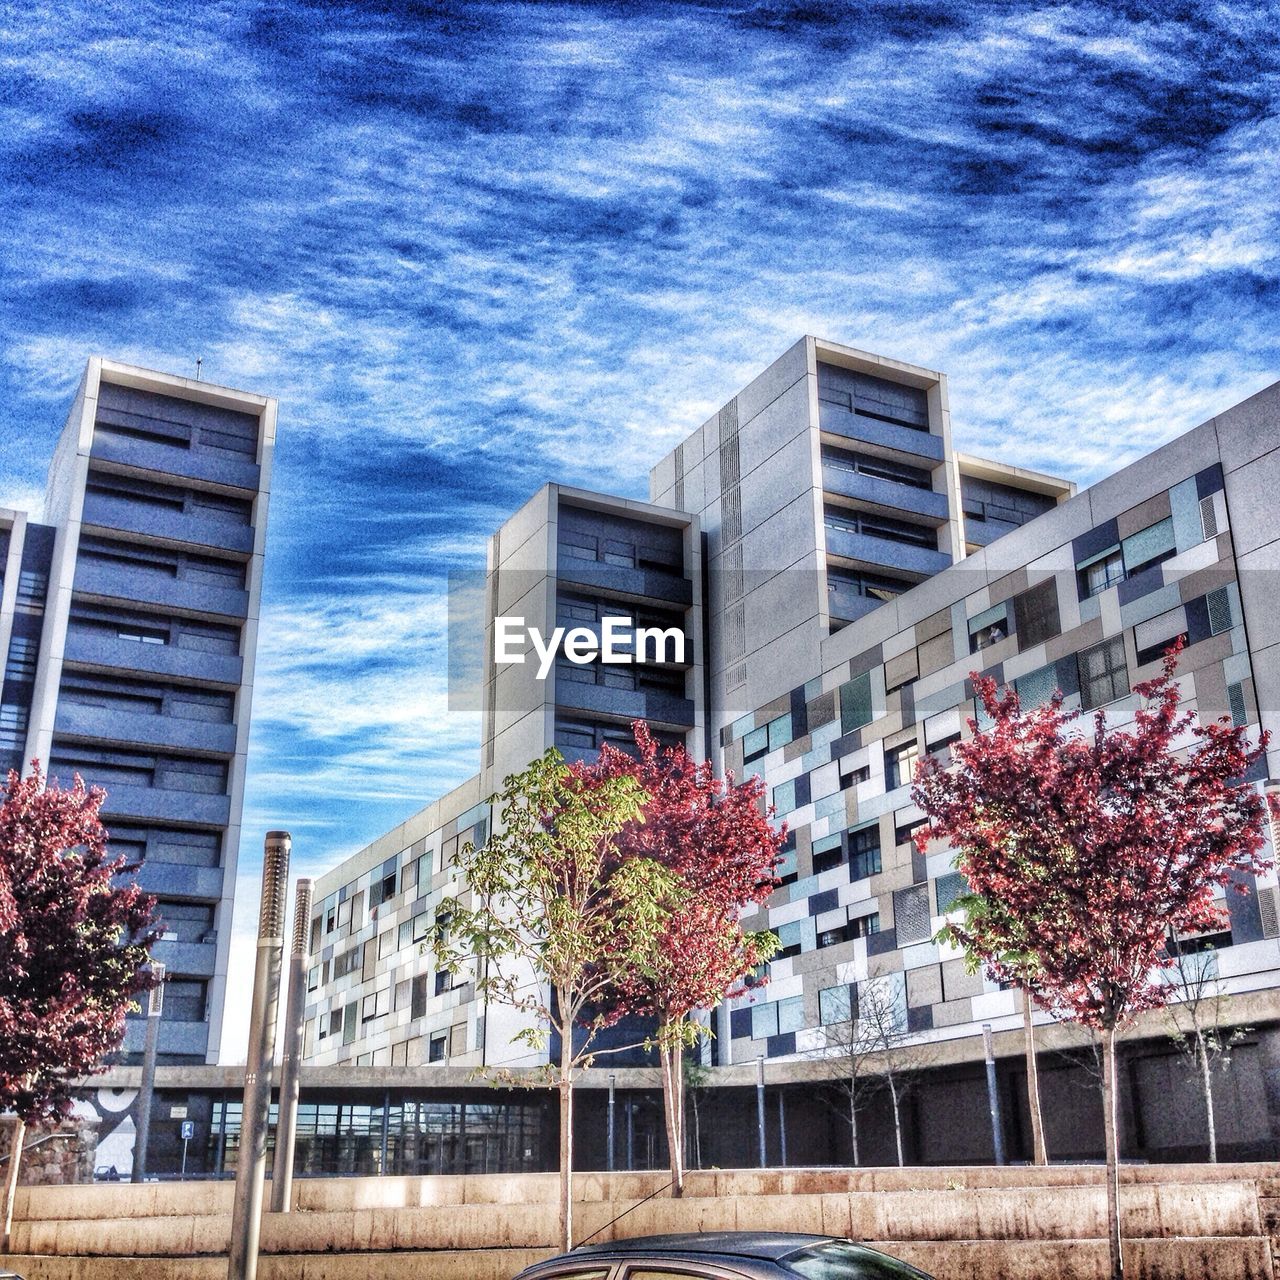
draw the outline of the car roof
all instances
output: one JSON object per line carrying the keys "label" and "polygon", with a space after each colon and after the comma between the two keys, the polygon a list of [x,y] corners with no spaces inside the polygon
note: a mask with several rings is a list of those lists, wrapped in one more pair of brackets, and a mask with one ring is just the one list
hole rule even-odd
{"label": "car roof", "polygon": [[737,1232],[723,1231],[654,1235],[581,1245],[558,1260],[623,1252],[713,1254],[730,1257],[777,1259],[805,1246],[831,1241],[835,1238],[829,1235],[779,1232]]}

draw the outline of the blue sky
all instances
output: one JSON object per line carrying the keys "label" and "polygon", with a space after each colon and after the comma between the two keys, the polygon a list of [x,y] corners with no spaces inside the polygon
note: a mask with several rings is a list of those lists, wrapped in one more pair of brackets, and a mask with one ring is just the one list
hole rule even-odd
{"label": "blue sky", "polygon": [[[0,62],[0,504],[36,510],[51,447],[85,357],[95,353],[189,374],[280,396],[281,407],[237,932],[252,931],[262,831],[292,829],[298,871],[319,872],[475,771],[478,723],[445,709],[444,574],[482,564],[484,535],[547,478],[647,497],[647,468],[804,331],[947,371],[957,446],[1090,481],[1276,379],[1280,73],[1275,4],[414,4],[79,4],[6,8]],[[242,1011],[234,1009],[227,1050],[241,1053]]]}

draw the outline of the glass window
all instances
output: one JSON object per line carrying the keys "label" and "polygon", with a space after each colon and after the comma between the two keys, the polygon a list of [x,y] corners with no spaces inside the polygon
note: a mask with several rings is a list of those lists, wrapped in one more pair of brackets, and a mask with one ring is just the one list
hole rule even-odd
{"label": "glass window", "polygon": [[1005,639],[1009,633],[1008,603],[1004,602],[975,616],[967,621],[970,640],[970,652],[975,653],[992,646]]}
{"label": "glass window", "polygon": [[1125,571],[1129,575],[1133,575],[1172,557],[1176,552],[1173,519],[1169,517],[1123,540],[1122,551]]}
{"label": "glass window", "polygon": [[1122,637],[1116,637],[1080,653],[1077,657],[1082,707],[1092,709],[1128,695],[1130,688]]}
{"label": "glass window", "polygon": [[804,1248],[782,1260],[783,1267],[788,1271],[807,1280],[928,1280],[926,1274],[899,1260],[847,1241],[833,1241]]}
{"label": "glass window", "polygon": [[752,1005],[751,1033],[752,1039],[763,1039],[778,1034],[778,1019],[777,1004],[773,1002]]}
{"label": "glass window", "polygon": [[1077,566],[1081,592],[1085,598],[1097,595],[1122,581],[1125,576],[1125,569],[1123,555],[1119,546],[1114,546]]}
{"label": "glass window", "polygon": [[744,762],[749,762],[762,756],[769,751],[769,740],[768,727],[765,726],[747,733],[743,739]]}
{"label": "glass window", "polygon": [[840,865],[843,859],[842,836],[838,833],[815,840],[812,846],[812,867],[815,874],[832,869]]}
{"label": "glass window", "polygon": [[891,791],[911,782],[919,756],[919,744],[915,741],[911,741],[885,751],[886,790]]}
{"label": "glass window", "polygon": [[801,953],[803,933],[801,921],[793,921],[778,926],[775,931],[781,944],[777,953],[772,958],[776,960],[785,959]]}
{"label": "glass window", "polygon": [[851,1021],[854,1013],[856,988],[848,984],[821,989],[819,993],[819,1011],[821,1025],[827,1026]]}
{"label": "glass window", "polygon": [[1014,603],[1015,624],[1019,642],[1019,649],[1023,650],[1044,642],[1060,633],[1060,622],[1056,580],[1051,578],[1016,597]]}
{"label": "glass window", "polygon": [[797,1032],[803,1029],[805,1025],[803,996],[797,996],[777,1001],[778,1015],[778,1025],[779,1033]]}
{"label": "glass window", "polygon": [[796,807],[796,788],[794,779],[773,788],[772,797],[772,804],[778,814],[784,814],[793,811]]}
{"label": "glass window", "polygon": [[873,712],[870,671],[856,677],[840,687],[839,696],[842,734],[847,734],[871,722]]}
{"label": "glass window", "polygon": [[767,727],[768,733],[768,744],[769,750],[775,750],[791,742],[793,737],[791,714],[786,714],[770,722]]}
{"label": "glass window", "polygon": [[881,872],[880,835],[878,823],[873,823],[850,832],[850,878],[855,881]]}

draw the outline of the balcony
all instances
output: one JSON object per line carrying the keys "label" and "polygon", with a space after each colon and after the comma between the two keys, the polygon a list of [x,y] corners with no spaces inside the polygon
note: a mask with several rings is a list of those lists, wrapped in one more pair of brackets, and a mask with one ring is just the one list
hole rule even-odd
{"label": "balcony", "polygon": [[692,583],[679,575],[577,559],[560,552],[557,558],[557,577],[560,582],[584,587],[591,591],[637,599],[644,599],[685,606],[692,604]]}
{"label": "balcony", "polygon": [[587,684],[556,678],[556,705],[560,708],[610,716],[629,721],[641,718],[653,724],[681,728],[692,726],[694,722],[694,703],[689,699],[657,690],[629,690],[600,685]]}
{"label": "balcony", "polygon": [[215,971],[216,947],[215,943],[183,942],[162,940],[156,943],[152,953],[153,958],[165,964],[168,973],[194,977],[211,977]]}
{"label": "balcony", "polygon": [[212,684],[233,687],[240,683],[243,663],[239,655],[210,653],[173,645],[147,644],[119,639],[101,632],[76,629],[74,622],[68,630],[64,657],[68,663],[89,667],[180,678]]}
{"label": "balcony", "polygon": [[95,432],[91,450],[92,457],[112,462],[160,477],[177,476],[210,482],[256,493],[260,484],[260,468],[245,455],[197,448],[189,448]]}
{"label": "balcony", "polygon": [[822,469],[822,486],[825,492],[847,498],[894,513],[898,512],[907,513],[936,528],[946,523],[949,512],[946,494],[855,472],[825,463]]}
{"label": "balcony", "polygon": [[59,740],[104,741],[128,745],[230,756],[235,752],[236,725],[228,723],[218,723],[159,714],[134,713],[71,702],[59,699],[54,728]]}
{"label": "balcony", "polygon": [[828,604],[829,616],[832,621],[844,623],[852,622],[872,612],[887,602],[873,597],[864,596],[852,591],[844,591],[837,588],[828,591]]}
{"label": "balcony", "polygon": [[819,406],[819,425],[821,430],[846,439],[865,443],[911,456],[913,460],[926,459],[935,465],[944,459],[944,450],[941,436],[858,414],[822,401]]}
{"label": "balcony", "polygon": [[[172,1021],[162,1018],[159,1026],[158,1053],[162,1055],[193,1057],[204,1061],[208,1045],[209,1027],[206,1022]],[[126,1019],[126,1030],[122,1048],[125,1053],[136,1059],[144,1052],[146,1032],[146,1017],[137,1016]]]}
{"label": "balcony", "polygon": [[[211,794],[164,788],[113,784],[104,788],[107,792],[102,811],[105,819],[139,819],[206,827],[225,827],[230,821],[230,798],[223,794]],[[92,776],[85,781],[92,785]]]}
{"label": "balcony", "polygon": [[187,899],[215,901],[221,897],[223,884],[223,869],[219,867],[202,867],[147,859],[138,872],[137,881],[145,891],[170,899]]}
{"label": "balcony", "polygon": [[162,574],[130,570],[123,567],[82,560],[77,565],[73,589],[78,593],[124,603],[142,603],[192,614],[212,615],[243,620],[248,614],[248,591],[214,586],[200,582],[167,577]]}
{"label": "balcony", "polygon": [[253,550],[254,530],[250,525],[198,517],[167,508],[100,494],[89,494],[85,500],[83,520],[86,531],[124,532],[198,549],[206,548],[249,555]]}
{"label": "balcony", "polygon": [[878,569],[882,568],[927,577],[951,567],[951,557],[942,552],[909,544],[826,527],[826,547],[829,554]]}

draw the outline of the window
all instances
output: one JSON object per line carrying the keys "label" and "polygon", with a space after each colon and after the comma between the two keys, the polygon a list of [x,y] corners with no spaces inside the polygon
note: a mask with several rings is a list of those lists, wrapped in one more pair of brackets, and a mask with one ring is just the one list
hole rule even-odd
{"label": "window", "polygon": [[308,970],[307,981],[307,991],[310,992],[317,990],[320,984],[320,965],[315,965]]}
{"label": "window", "polygon": [[812,868],[814,875],[839,867],[843,860],[842,836],[838,833],[815,840],[812,846]]}
{"label": "window", "polygon": [[847,927],[847,936],[851,939],[867,937],[880,932],[880,919],[879,914],[874,912],[869,914],[852,918]]}
{"label": "window", "polygon": [[793,811],[796,807],[796,785],[794,779],[773,787],[771,804],[778,814],[784,814]]}
{"label": "window", "polygon": [[857,829],[849,833],[850,853],[850,880],[856,881],[881,872],[880,833],[878,823]]}
{"label": "window", "polygon": [[792,997],[782,1000],[752,1006],[752,1039],[764,1039],[779,1034],[801,1030],[804,1026],[803,997]]}
{"label": "window", "polygon": [[768,726],[749,731],[743,738],[744,763],[750,762],[761,757],[769,751],[768,734]]}
{"label": "window", "polygon": [[[875,515],[868,512],[852,510],[828,504],[824,509],[824,525],[827,530],[876,538],[892,542],[918,546],[937,550],[937,534],[933,529],[890,517]],[[837,546],[830,549],[841,555]]]}
{"label": "window", "polygon": [[435,974],[434,991],[434,995],[439,996],[449,991],[453,988],[453,974],[446,970],[440,970]]}
{"label": "window", "polygon": [[990,647],[1007,638],[1010,630],[1008,601],[979,613],[968,621],[970,652],[975,653]]}
{"label": "window", "polygon": [[892,791],[911,782],[919,756],[919,743],[913,740],[885,750],[886,790]]}
{"label": "window", "polygon": [[969,887],[963,875],[957,871],[938,877],[935,888],[938,915],[946,915],[959,899],[969,893]]}
{"label": "window", "polygon": [[802,922],[797,920],[785,924],[779,925],[775,931],[779,939],[780,945],[779,949],[772,959],[779,960],[790,958],[801,953],[803,936],[802,927]]}
{"label": "window", "polygon": [[827,571],[828,594],[855,596],[880,601],[888,601],[900,595],[913,584],[908,581],[867,573],[854,572],[830,566]]}
{"label": "window", "polygon": [[35,640],[28,637],[14,636],[11,640],[7,663],[4,674],[5,679],[30,680],[35,676],[38,658],[38,646]]}
{"label": "window", "polygon": [[913,837],[918,830],[928,825],[927,819],[918,819],[895,827],[895,845],[913,844]]}
{"label": "window", "polygon": [[444,1032],[430,1036],[428,1051],[428,1062],[435,1063],[444,1061],[446,1056],[447,1036]]}
{"label": "window", "polygon": [[863,765],[841,774],[839,784],[841,790],[846,790],[858,785],[869,781],[870,775],[870,769],[868,765]]}
{"label": "window", "polygon": [[1056,580],[1051,578],[1016,597],[1013,601],[1016,631],[1018,636],[1020,651],[1044,642],[1060,633],[1060,623]]}
{"label": "window", "polygon": [[873,711],[870,671],[854,678],[840,687],[839,698],[842,734],[847,734],[871,722]]}
{"label": "window", "polygon": [[1122,637],[1116,637],[1082,652],[1077,657],[1082,707],[1087,711],[1128,695],[1130,688]]}
{"label": "window", "polygon": [[410,1019],[416,1019],[425,1015],[428,996],[428,975],[422,974],[413,978],[410,999]]}
{"label": "window", "polygon": [[1125,576],[1123,556],[1119,546],[1115,546],[1076,566],[1081,593],[1084,598],[1096,596],[1122,581]]}
{"label": "window", "polygon": [[836,470],[883,479],[927,490],[932,488],[931,474],[924,469],[878,457],[858,453],[838,447],[823,445],[821,451],[821,465]]}
{"label": "window", "polygon": [[1173,519],[1169,517],[1121,541],[1125,576],[1133,576],[1170,558],[1176,553]]}
{"label": "window", "polygon": [[788,833],[787,842],[780,851],[778,860],[774,868],[774,873],[780,884],[784,886],[794,882],[798,879],[798,870],[797,855],[794,839],[794,833]]}
{"label": "window", "polygon": [[856,1017],[857,1003],[857,988],[852,984],[824,988],[819,991],[819,1015],[821,1025],[825,1026],[850,1022]]}
{"label": "window", "polygon": [[395,932],[391,929],[387,929],[379,935],[378,942],[378,959],[384,959],[391,954],[394,949]]}

